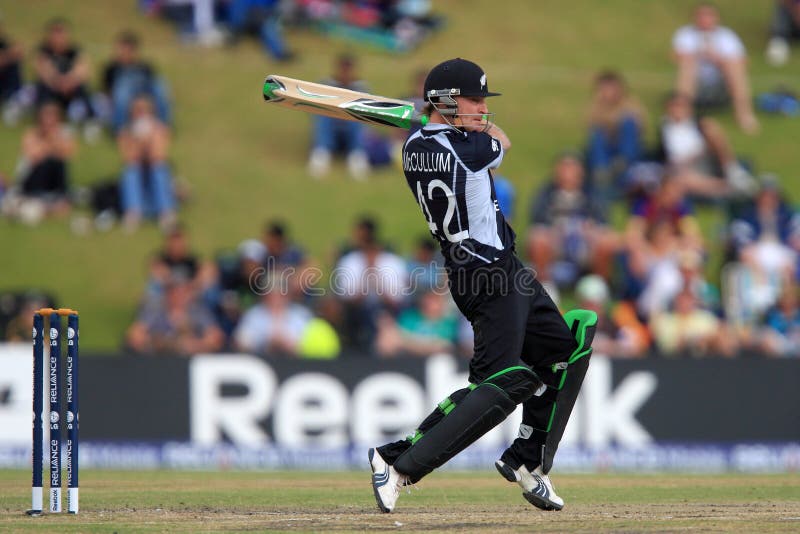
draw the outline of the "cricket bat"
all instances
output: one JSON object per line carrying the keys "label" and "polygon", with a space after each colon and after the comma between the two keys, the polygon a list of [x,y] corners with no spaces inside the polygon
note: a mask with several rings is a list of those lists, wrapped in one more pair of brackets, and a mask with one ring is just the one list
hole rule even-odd
{"label": "cricket bat", "polygon": [[417,113],[412,102],[388,98],[317,83],[304,81],[277,75],[268,75],[264,82],[263,89],[264,101],[284,107],[345,120],[358,121],[407,129],[416,124],[424,125],[427,121],[427,117]]}

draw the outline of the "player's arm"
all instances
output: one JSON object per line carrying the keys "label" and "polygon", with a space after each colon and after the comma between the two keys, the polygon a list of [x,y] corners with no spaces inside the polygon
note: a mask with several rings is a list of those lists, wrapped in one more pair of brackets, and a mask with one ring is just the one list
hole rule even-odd
{"label": "player's arm", "polygon": [[511,147],[511,143],[509,138],[503,130],[498,126],[494,123],[490,123],[490,125],[486,132],[493,137],[499,141],[505,152]]}

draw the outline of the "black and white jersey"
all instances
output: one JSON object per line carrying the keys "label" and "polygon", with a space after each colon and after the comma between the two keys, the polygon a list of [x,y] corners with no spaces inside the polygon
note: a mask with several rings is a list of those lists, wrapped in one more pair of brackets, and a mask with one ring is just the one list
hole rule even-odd
{"label": "black and white jersey", "polygon": [[447,266],[453,268],[471,269],[493,263],[513,249],[515,235],[500,211],[490,170],[499,166],[505,153],[498,140],[483,132],[463,132],[445,125],[431,124],[411,135],[403,146],[403,167],[408,184],[426,218],[432,235],[439,241]]}

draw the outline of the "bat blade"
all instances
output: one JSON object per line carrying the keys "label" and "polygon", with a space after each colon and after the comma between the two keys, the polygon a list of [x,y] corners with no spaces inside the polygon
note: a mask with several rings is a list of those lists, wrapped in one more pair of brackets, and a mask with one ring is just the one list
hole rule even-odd
{"label": "bat blade", "polygon": [[265,101],[284,107],[345,120],[365,122],[407,129],[416,124],[424,123],[424,118],[419,116],[412,102],[383,97],[322,84],[304,81],[277,75],[269,75],[264,82],[262,94]]}

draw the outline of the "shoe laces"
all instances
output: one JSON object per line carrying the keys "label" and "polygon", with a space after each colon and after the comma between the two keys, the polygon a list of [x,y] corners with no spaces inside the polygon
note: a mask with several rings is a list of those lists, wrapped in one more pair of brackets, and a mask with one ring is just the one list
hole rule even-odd
{"label": "shoe laces", "polygon": [[402,482],[401,486],[406,488],[406,493],[411,495],[413,487],[414,491],[419,491],[419,487],[414,483],[410,482],[410,480],[406,477]]}

